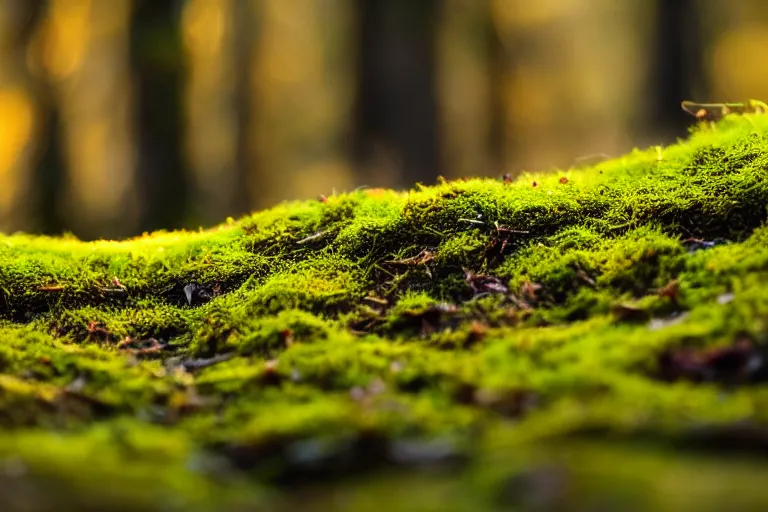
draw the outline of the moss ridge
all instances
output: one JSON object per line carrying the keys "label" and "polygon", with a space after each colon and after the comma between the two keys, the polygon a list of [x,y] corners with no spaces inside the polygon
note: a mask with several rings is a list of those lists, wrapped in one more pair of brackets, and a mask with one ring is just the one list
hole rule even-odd
{"label": "moss ridge", "polygon": [[[124,241],[84,241],[17,234],[0,236],[0,452],[8,458],[0,486],[24,479],[31,488],[59,489],[48,496],[14,491],[4,498],[9,506],[44,508],[58,499],[74,506],[156,508],[288,507],[304,499],[284,492],[284,485],[327,480],[352,499],[361,491],[375,495],[392,482],[425,503],[449,481],[472,499],[457,499],[454,506],[526,506],[527,480],[542,460],[553,461],[574,482],[562,499],[569,503],[589,503],[596,487],[625,489],[629,480],[646,487],[631,500],[655,510],[672,503],[648,468],[673,457],[681,467],[693,467],[680,450],[691,447],[713,476],[733,481],[746,464],[754,476],[768,468],[751,460],[720,459],[702,448],[765,449],[768,303],[762,284],[768,276],[768,161],[766,116],[746,115],[699,126],[685,142],[634,152],[592,167],[547,174],[526,174],[512,182],[488,178],[448,181],[403,192],[373,189],[332,196],[326,200],[288,203],[199,232],[159,232]],[[649,447],[632,472],[623,475],[600,470],[598,462],[636,453],[639,445]],[[569,463],[544,448],[556,442],[582,462]],[[429,466],[461,470],[420,477]],[[523,484],[509,499],[504,488],[518,477]],[[682,489],[696,489],[695,478],[683,475]],[[766,505],[768,496],[757,495],[749,505]],[[728,499],[726,487],[708,503]],[[347,485],[349,474],[370,475]],[[423,482],[419,492],[401,479]],[[100,491],[105,481],[116,490],[111,494]]]}

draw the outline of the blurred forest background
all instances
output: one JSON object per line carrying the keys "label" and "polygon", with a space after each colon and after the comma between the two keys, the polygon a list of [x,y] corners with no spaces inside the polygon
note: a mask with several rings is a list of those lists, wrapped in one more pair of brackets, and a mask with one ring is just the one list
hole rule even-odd
{"label": "blurred forest background", "polygon": [[526,170],[571,167],[600,154],[615,155],[637,146],[671,142],[685,134],[689,121],[679,107],[681,99],[718,101],[768,98],[768,1],[753,0],[0,0],[0,231],[71,232],[83,238],[130,236],[151,229],[206,226],[287,199],[309,198],[362,186],[410,187],[416,182],[433,183],[437,177],[494,176]]}

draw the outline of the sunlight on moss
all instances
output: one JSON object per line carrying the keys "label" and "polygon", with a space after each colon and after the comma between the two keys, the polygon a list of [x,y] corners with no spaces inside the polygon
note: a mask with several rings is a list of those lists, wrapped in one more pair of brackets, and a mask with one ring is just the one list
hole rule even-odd
{"label": "sunlight on moss", "polygon": [[[768,467],[747,459],[718,457],[711,450],[726,449],[749,454],[764,448],[768,371],[768,300],[763,290],[768,274],[766,116],[729,116],[716,125],[701,125],[687,140],[667,148],[639,151],[591,167],[553,174],[528,174],[511,183],[492,178],[447,182],[408,191],[360,190],[315,201],[287,203],[208,230],[150,234],[130,240],[91,242],[17,234],[0,238],[0,451],[26,470],[0,478],[56,486],[56,493],[20,497],[38,507],[88,494],[102,508],[121,501],[141,509],[218,509],[237,502],[289,508],[307,498],[285,492],[284,484],[301,485],[321,479],[350,499],[406,478],[425,482],[420,492],[405,484],[392,498],[401,510],[402,493],[413,492],[414,504],[453,482],[470,502],[502,507],[511,491],[514,505],[527,510],[532,464],[561,464],[578,485],[561,491],[565,503],[588,506],[604,488],[631,488],[632,480],[655,492],[626,495],[641,505],[672,509],[664,473],[652,473],[666,459],[677,466],[676,480],[683,506],[701,502],[693,459],[699,456],[710,478],[734,483],[748,465],[751,477],[766,476]],[[565,463],[546,447],[555,442],[579,459]],[[727,485],[708,494],[711,503],[728,503]],[[621,460],[622,472],[603,471],[601,463]],[[504,492],[502,482],[514,480],[520,489]],[[759,495],[749,505],[765,507],[768,496]],[[653,455],[633,456],[644,443]],[[456,499],[456,510],[470,509]],[[424,468],[441,469],[425,477]]]}

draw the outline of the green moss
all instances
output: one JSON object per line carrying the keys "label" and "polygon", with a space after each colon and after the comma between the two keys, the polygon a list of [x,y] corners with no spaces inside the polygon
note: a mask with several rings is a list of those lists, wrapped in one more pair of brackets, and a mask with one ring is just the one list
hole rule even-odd
{"label": "green moss", "polygon": [[544,498],[549,508],[659,510],[723,508],[740,489],[744,508],[766,509],[768,495],[758,487],[768,468],[760,458],[768,425],[768,243],[768,116],[731,116],[695,131],[687,141],[556,174],[528,174],[511,183],[489,178],[441,183],[408,191],[360,190],[319,201],[287,203],[205,231],[150,234],[130,240],[92,242],[18,234],[0,237],[0,481],[4,510],[40,510],[58,506],[81,509],[294,509],[429,509],[445,496],[455,510],[533,508]]}

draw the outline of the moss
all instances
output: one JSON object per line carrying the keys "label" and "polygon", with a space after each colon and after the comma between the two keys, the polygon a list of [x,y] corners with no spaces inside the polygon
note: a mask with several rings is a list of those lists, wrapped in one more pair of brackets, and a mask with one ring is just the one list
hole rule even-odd
{"label": "moss", "polygon": [[492,178],[445,182],[408,191],[361,190],[316,201],[287,203],[208,230],[149,234],[131,240],[87,242],[21,234],[0,236],[0,498],[5,510],[84,509],[352,509],[428,509],[445,497],[440,510],[599,508],[637,510],[718,509],[738,498],[743,508],[766,509],[768,497],[759,486],[768,468],[758,456],[768,447],[768,295],[763,291],[768,274],[768,116],[733,116],[695,130],[687,140],[558,174],[527,174],[510,183]]}

